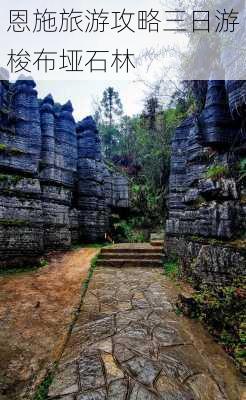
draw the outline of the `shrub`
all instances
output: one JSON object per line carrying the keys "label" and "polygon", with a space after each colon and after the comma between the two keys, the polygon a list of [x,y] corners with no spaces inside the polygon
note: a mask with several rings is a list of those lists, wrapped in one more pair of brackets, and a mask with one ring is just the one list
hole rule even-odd
{"label": "shrub", "polygon": [[48,265],[49,264],[47,260],[43,258],[42,257],[39,261],[39,265],[40,267],[44,267]]}
{"label": "shrub", "polygon": [[245,358],[246,354],[245,350],[246,338],[246,319],[245,315],[246,303],[246,280],[241,277],[234,280],[231,285],[212,288],[205,287],[194,295],[196,305],[194,313],[194,317],[198,318],[208,326],[210,331],[223,345],[228,353],[234,357],[241,367],[245,369]]}
{"label": "shrub", "polygon": [[229,169],[227,166],[221,165],[214,165],[210,167],[209,167],[206,173],[206,178],[214,180],[221,179],[219,178],[225,177],[229,175]]}
{"label": "shrub", "polygon": [[144,243],[146,241],[144,233],[140,231],[139,232],[135,231],[131,232],[130,242],[133,243]]}
{"label": "shrub", "polygon": [[131,235],[131,225],[126,221],[122,220],[120,221],[114,225],[114,227],[116,231],[116,235],[124,238],[128,240],[130,240],[129,239]]}
{"label": "shrub", "polygon": [[0,174],[0,182],[7,182],[8,180],[9,175],[8,177],[8,175]]}
{"label": "shrub", "polygon": [[130,221],[128,222],[124,220],[122,220],[115,224],[114,223],[115,234],[117,241],[126,241],[130,243],[141,243],[146,241],[145,237],[144,232],[139,229],[135,228],[135,223],[134,221]]}
{"label": "shrub", "polygon": [[180,263],[177,259],[173,259],[166,262],[164,262],[164,274],[168,276],[170,279],[175,280],[181,277],[181,272]]}

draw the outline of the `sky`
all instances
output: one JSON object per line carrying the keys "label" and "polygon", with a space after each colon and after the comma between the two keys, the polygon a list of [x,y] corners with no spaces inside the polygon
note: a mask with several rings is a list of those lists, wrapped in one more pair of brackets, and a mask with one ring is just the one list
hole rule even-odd
{"label": "sky", "polygon": [[115,81],[38,81],[37,84],[38,94],[40,98],[43,98],[50,93],[53,95],[54,100],[63,104],[69,100],[72,102],[74,110],[74,115],[76,120],[80,120],[89,115],[93,114],[94,109],[93,104],[93,100],[101,100],[104,89],[111,85],[119,92],[123,105],[124,114],[131,116],[140,113],[143,107],[143,101],[146,90],[144,84],[131,81],[120,81]]}
{"label": "sky", "polygon": [[[146,90],[145,85],[136,82],[135,70],[129,74],[123,73],[116,75],[111,72],[94,74],[80,74],[79,79],[77,73],[67,74],[58,69],[45,76],[36,72],[31,74],[37,83],[39,97],[42,98],[51,93],[55,101],[63,103],[71,99],[74,109],[74,117],[79,120],[93,113],[93,99],[101,100],[104,89],[109,86],[113,86],[119,93],[123,104],[124,113],[130,116],[141,112],[143,108],[143,101]],[[26,46],[25,48],[31,54],[44,46],[47,51],[57,50],[61,48],[70,49],[96,50],[107,50],[113,54],[117,48],[124,53],[128,47],[130,52],[138,54],[145,48],[154,47],[156,50],[163,45],[164,41],[168,41],[168,34],[161,31],[151,33],[140,31],[135,27],[135,33],[125,30],[119,34],[115,31],[107,30],[103,33],[81,33],[71,34],[55,32],[54,34],[46,34],[42,32],[35,34],[30,31],[26,31],[18,35],[6,29],[3,23],[0,27],[1,37],[1,46],[0,55],[1,65],[7,65],[7,58],[2,56],[8,54],[11,48],[15,49]],[[21,9],[28,10],[28,15],[32,17],[29,22],[33,20],[33,12],[47,8],[58,12],[63,9],[88,10],[94,9],[98,10],[119,11],[124,9],[137,15],[138,10],[162,10],[163,6],[160,0],[146,0],[127,0],[116,2],[112,0],[71,0],[68,4],[67,0],[55,0],[51,3],[47,0],[35,0],[35,4],[27,0],[10,0],[0,6],[0,20],[8,22],[10,9],[16,10]],[[157,78],[157,74],[154,70],[152,79]],[[13,75],[10,80],[16,80],[18,76]],[[150,80],[149,72],[146,79]],[[162,68],[158,64],[158,69]]]}

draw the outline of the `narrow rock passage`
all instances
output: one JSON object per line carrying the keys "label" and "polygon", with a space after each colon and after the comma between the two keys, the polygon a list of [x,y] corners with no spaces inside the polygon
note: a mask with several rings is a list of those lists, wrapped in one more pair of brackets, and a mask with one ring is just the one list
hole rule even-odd
{"label": "narrow rock passage", "polygon": [[70,400],[193,400],[238,400],[243,398],[243,384],[239,374],[229,359],[218,345],[214,343],[199,324],[176,315],[173,307],[176,290],[163,273],[161,268],[122,268],[102,267],[97,269],[89,286],[81,312],[59,364],[55,377],[49,391],[49,399]]}

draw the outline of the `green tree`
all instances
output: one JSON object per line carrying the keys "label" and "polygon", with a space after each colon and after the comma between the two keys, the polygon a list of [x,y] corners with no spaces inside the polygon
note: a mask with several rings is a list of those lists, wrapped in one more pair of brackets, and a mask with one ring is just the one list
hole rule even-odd
{"label": "green tree", "polygon": [[103,95],[101,101],[96,103],[96,108],[94,113],[94,117],[96,121],[99,126],[102,142],[104,154],[108,160],[112,160],[113,156],[117,153],[119,141],[119,137],[120,133],[118,128],[119,120],[123,113],[123,108],[121,100],[118,92],[112,87],[109,87],[104,90]]}
{"label": "green tree", "polygon": [[142,221],[143,225],[151,229],[164,222],[166,210],[166,205],[168,193],[168,185],[170,170],[171,140],[176,128],[186,116],[190,108],[191,103],[188,97],[179,93],[178,97],[173,99],[173,103],[164,110],[160,106],[158,98],[152,95],[147,97],[145,101],[145,106],[142,114],[131,118],[124,116],[119,127],[119,136],[117,165],[122,167],[128,174],[130,178],[132,197],[132,207],[138,219]]}
{"label": "green tree", "polygon": [[103,97],[100,104],[102,110],[102,114],[106,121],[109,126],[112,127],[114,122],[114,117],[116,116],[117,117],[122,116],[123,112],[123,108],[121,100],[119,96],[119,94],[113,87],[109,87],[103,91]]}
{"label": "green tree", "polygon": [[144,108],[143,114],[146,119],[148,120],[149,124],[149,128],[152,132],[156,130],[156,119],[158,112],[162,111],[161,110],[161,107],[159,101],[159,100],[156,94],[152,94],[146,98]]}
{"label": "green tree", "polygon": [[[168,195],[168,185],[170,170],[171,140],[173,134],[176,128],[185,117],[193,110],[194,98],[191,94],[191,88],[184,84],[181,90],[174,94],[171,102],[165,110],[160,103],[158,93],[154,90],[146,98],[144,102],[144,109],[141,114],[132,117],[120,115],[113,116],[113,107],[111,107],[112,101],[108,101],[106,90],[103,95],[104,101],[100,101],[100,111],[97,115],[100,122],[99,127],[101,134],[104,152],[106,160],[110,162],[111,167],[128,175],[132,194],[131,198],[132,202],[131,214],[130,218],[132,218],[131,226],[146,230],[152,230],[159,226],[163,226],[167,207],[166,206]],[[107,104],[104,110],[101,104]]]}

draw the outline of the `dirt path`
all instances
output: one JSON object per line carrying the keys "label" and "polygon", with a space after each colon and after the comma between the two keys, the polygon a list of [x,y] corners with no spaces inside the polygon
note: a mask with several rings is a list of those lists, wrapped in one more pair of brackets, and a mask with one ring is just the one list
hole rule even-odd
{"label": "dirt path", "polygon": [[162,269],[101,267],[96,270],[84,299],[83,306],[57,370],[55,377],[49,391],[49,399],[56,400],[181,400],[236,400],[243,399],[243,385],[242,378],[228,357],[203,329],[199,323],[190,321],[174,312],[174,299],[177,293],[172,284],[162,273]]}
{"label": "dirt path", "polygon": [[35,272],[23,273],[0,277],[0,400],[14,400],[27,399],[33,384],[42,379],[47,367],[53,363],[61,351],[70,325],[81,298],[81,286],[87,275],[91,259],[99,251],[94,249],[81,249],[62,254],[57,254],[53,256],[48,266],[42,268]]}

